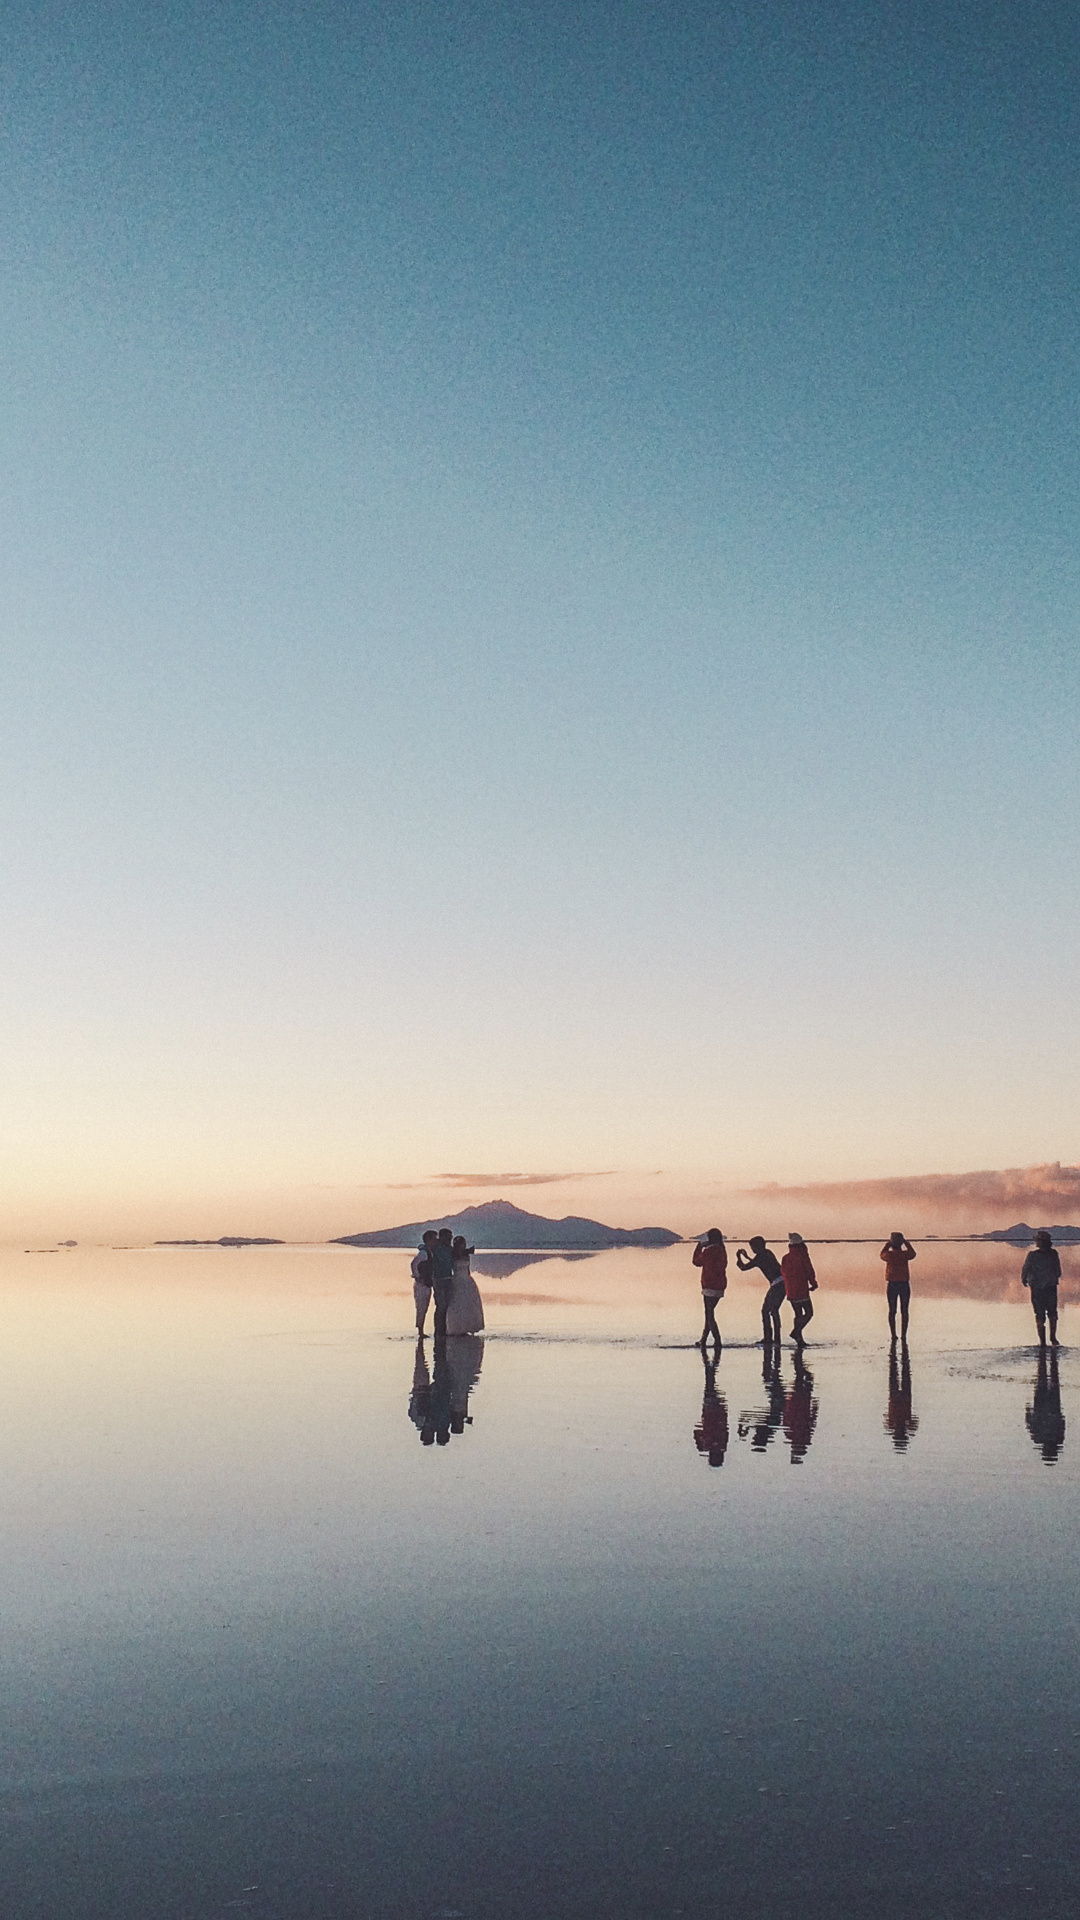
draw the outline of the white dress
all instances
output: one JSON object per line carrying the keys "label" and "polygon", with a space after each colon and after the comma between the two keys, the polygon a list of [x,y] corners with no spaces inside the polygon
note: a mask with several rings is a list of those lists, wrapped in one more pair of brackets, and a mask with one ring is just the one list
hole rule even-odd
{"label": "white dress", "polygon": [[447,1312],[447,1335],[477,1334],[484,1329],[484,1315],[481,1297],[475,1280],[472,1275],[468,1255],[454,1260],[452,1290]]}

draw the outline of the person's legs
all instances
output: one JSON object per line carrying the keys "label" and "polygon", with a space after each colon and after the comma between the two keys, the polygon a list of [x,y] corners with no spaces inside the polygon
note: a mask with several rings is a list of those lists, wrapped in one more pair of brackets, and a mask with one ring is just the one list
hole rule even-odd
{"label": "person's legs", "polygon": [[762,1320],[765,1345],[779,1345],[781,1337],[780,1314],[780,1306],[784,1296],[783,1283],[774,1283],[765,1295],[762,1308]]}
{"label": "person's legs", "polygon": [[1057,1302],[1057,1291],[1056,1287],[1049,1290],[1047,1296],[1047,1316],[1049,1325],[1050,1341],[1051,1345],[1056,1347],[1058,1343],[1057,1329],[1058,1307]]}
{"label": "person's legs", "polygon": [[910,1296],[910,1282],[905,1280],[898,1283],[898,1295],[901,1319],[901,1338],[906,1340],[909,1318]]}
{"label": "person's legs", "polygon": [[887,1299],[889,1324],[891,1337],[896,1339],[896,1314],[899,1282],[891,1279],[887,1283]]}
{"label": "person's legs", "polygon": [[449,1285],[436,1283],[433,1290],[435,1307],[434,1316],[434,1338],[445,1343],[447,1314],[451,1290]]}
{"label": "person's legs", "polygon": [[416,1315],[416,1329],[419,1336],[423,1337],[427,1311],[431,1297],[431,1288],[416,1280],[413,1286],[413,1291]]}
{"label": "person's legs", "polygon": [[1043,1293],[1032,1289],[1031,1300],[1037,1327],[1039,1347],[1046,1347],[1046,1302]]}
{"label": "person's legs", "polygon": [[704,1329],[700,1344],[703,1349],[711,1337],[718,1349],[722,1344],[720,1332],[715,1317],[715,1307],[720,1296],[716,1294],[703,1294],[704,1320]]}
{"label": "person's legs", "polygon": [[795,1323],[793,1331],[793,1336],[797,1345],[801,1347],[804,1343],[803,1335],[805,1327],[813,1316],[813,1305],[809,1299],[794,1302]]}

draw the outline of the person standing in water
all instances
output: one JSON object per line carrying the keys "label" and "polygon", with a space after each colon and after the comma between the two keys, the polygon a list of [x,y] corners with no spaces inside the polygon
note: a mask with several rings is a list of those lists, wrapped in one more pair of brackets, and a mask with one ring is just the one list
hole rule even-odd
{"label": "person standing in water", "polygon": [[896,1340],[896,1311],[899,1303],[901,1319],[901,1337],[906,1339],[909,1315],[910,1293],[909,1265],[917,1254],[904,1233],[895,1230],[881,1250],[880,1257],[886,1267],[888,1314],[891,1338]]}
{"label": "person standing in water", "polygon": [[818,1285],[808,1250],[802,1236],[794,1231],[788,1234],[788,1250],[780,1263],[786,1295],[794,1310],[793,1338],[796,1346],[802,1348],[805,1344],[803,1330],[813,1316],[814,1310],[810,1295]]}
{"label": "person standing in water", "polygon": [[453,1261],[453,1279],[452,1294],[447,1314],[446,1329],[448,1336],[474,1335],[483,1332],[485,1322],[482,1301],[475,1279],[471,1273],[470,1258],[475,1249],[468,1247],[463,1236],[456,1236],[452,1241]]}
{"label": "person standing in water", "polygon": [[423,1234],[421,1246],[411,1263],[417,1334],[423,1339],[426,1316],[432,1293],[432,1251],[438,1237],[435,1230],[429,1229]]}
{"label": "person standing in water", "polygon": [[1036,1234],[1034,1248],[1026,1255],[1021,1274],[1022,1284],[1029,1288],[1041,1349],[1046,1347],[1046,1325],[1049,1320],[1050,1346],[1057,1347],[1059,1343],[1057,1336],[1058,1302],[1057,1288],[1061,1272],[1060,1257],[1047,1230],[1039,1230]]}
{"label": "person standing in water", "polygon": [[439,1229],[437,1238],[432,1246],[431,1267],[431,1282],[435,1305],[434,1320],[434,1336],[436,1340],[445,1340],[447,1331],[447,1312],[453,1289],[453,1272],[454,1266],[453,1235],[449,1228]]}
{"label": "person standing in water", "polygon": [[785,1296],[785,1286],[780,1262],[767,1246],[763,1236],[753,1236],[749,1242],[754,1258],[749,1258],[741,1247],[736,1251],[736,1263],[740,1271],[745,1272],[758,1268],[767,1282],[767,1289],[762,1305],[763,1340],[766,1347],[775,1343],[778,1347],[781,1337],[780,1306]]}
{"label": "person standing in water", "polygon": [[723,1345],[715,1316],[715,1307],[726,1291],[727,1277],[727,1253],[721,1230],[714,1228],[709,1230],[704,1240],[696,1245],[692,1258],[694,1266],[701,1269],[701,1283],[704,1312],[704,1330],[699,1344],[703,1350],[711,1336],[718,1353]]}

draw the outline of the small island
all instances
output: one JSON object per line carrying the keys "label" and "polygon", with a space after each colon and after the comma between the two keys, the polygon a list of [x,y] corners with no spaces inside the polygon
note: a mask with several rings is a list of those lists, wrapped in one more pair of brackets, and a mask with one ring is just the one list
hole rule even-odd
{"label": "small island", "polygon": [[245,1236],[222,1236],[216,1239],[197,1239],[157,1240],[153,1244],[160,1247],[187,1248],[208,1248],[212,1247],[239,1248],[251,1246],[275,1246],[287,1244],[282,1240],[276,1238]]}

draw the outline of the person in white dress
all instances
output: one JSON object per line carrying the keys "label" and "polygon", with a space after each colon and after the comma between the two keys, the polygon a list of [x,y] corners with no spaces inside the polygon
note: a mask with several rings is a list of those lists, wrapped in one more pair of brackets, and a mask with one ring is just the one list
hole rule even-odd
{"label": "person in white dress", "polygon": [[448,1335],[476,1334],[484,1330],[484,1315],[481,1297],[470,1267],[470,1255],[476,1250],[467,1246],[463,1236],[457,1236],[453,1243],[453,1285],[447,1313],[446,1331]]}

